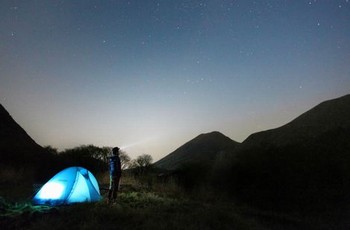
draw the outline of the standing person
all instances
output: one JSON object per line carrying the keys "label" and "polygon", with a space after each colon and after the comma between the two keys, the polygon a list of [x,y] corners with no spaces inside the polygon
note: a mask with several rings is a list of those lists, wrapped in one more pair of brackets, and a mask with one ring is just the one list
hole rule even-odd
{"label": "standing person", "polygon": [[114,147],[112,150],[112,156],[109,157],[109,167],[110,179],[110,183],[107,202],[110,203],[115,202],[115,201],[117,197],[117,192],[119,187],[119,183],[121,175],[121,164],[119,156],[119,149],[118,147]]}

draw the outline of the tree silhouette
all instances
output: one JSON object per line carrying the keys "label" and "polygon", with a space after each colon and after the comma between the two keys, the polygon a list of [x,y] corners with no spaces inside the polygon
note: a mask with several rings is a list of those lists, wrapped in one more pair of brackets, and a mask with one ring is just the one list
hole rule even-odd
{"label": "tree silhouette", "polygon": [[150,167],[153,161],[153,159],[151,155],[145,154],[143,154],[137,157],[135,162],[136,162],[137,167],[141,167],[144,168]]}
{"label": "tree silhouette", "polygon": [[130,167],[135,169],[135,175],[140,175],[144,174],[151,168],[153,159],[151,155],[145,154],[139,155],[136,159],[131,161]]}
{"label": "tree silhouette", "polygon": [[121,169],[124,170],[130,167],[131,165],[131,158],[123,151],[119,151],[119,156],[121,163]]}
{"label": "tree silhouette", "polygon": [[47,146],[42,147],[49,153],[54,154],[52,155],[57,155],[58,153],[58,149],[53,147],[49,145]]}

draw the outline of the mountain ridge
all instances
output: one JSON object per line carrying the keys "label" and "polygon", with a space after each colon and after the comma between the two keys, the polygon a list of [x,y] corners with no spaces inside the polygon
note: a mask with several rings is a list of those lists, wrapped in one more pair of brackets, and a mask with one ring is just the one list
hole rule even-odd
{"label": "mountain ridge", "polygon": [[239,143],[233,140],[228,137],[217,131],[214,131],[209,133],[204,133],[199,135],[181,146],[174,151],[158,161],[154,163],[154,166],[165,169],[170,170],[178,169],[182,164],[191,162],[195,161],[199,161],[204,162],[214,160],[219,154],[224,153],[232,152],[236,147]]}
{"label": "mountain ridge", "polygon": [[15,121],[4,107],[0,103],[0,157],[4,163],[7,160],[11,161],[12,158],[20,158],[24,157],[29,159],[32,154],[36,155],[44,152],[44,149],[32,139],[22,127]]}
{"label": "mountain ridge", "polygon": [[[322,102],[303,113],[291,121],[279,127],[251,134],[241,143],[236,142],[216,131],[208,133],[202,134],[187,142],[174,151],[158,161],[154,165],[157,167],[173,170],[179,167],[180,165],[189,161],[196,161],[198,162],[203,161],[200,152],[211,155],[205,160],[213,160],[219,151],[220,148],[232,155],[238,155],[248,149],[255,149],[264,148],[267,146],[273,146],[277,148],[290,145],[315,145],[318,139],[322,139],[326,136],[343,129],[348,130],[350,129],[350,104],[350,94]],[[220,137],[224,136],[233,142],[231,147],[217,146],[218,142],[214,145],[217,151],[207,153],[204,149],[214,143],[210,140]]]}
{"label": "mountain ridge", "polygon": [[350,162],[350,127],[348,118],[350,117],[350,94],[345,96],[323,102],[309,110],[285,125],[278,128],[257,133],[250,136],[235,150],[235,158],[229,167],[230,177],[225,180],[224,185],[231,184],[229,190],[239,199],[255,203],[282,208],[297,208],[301,205],[322,210],[325,205],[336,207],[347,201],[350,188],[350,172],[349,168]]}
{"label": "mountain ridge", "polygon": [[337,98],[325,101],[315,106],[294,119],[288,123],[275,129],[271,129],[251,134],[248,138],[243,141],[241,147],[245,147],[249,146],[252,147],[263,144],[271,144],[277,146],[284,146],[293,143],[305,141],[316,138],[324,133],[340,127],[346,128],[350,128],[350,119],[346,119],[350,116],[350,94]]}

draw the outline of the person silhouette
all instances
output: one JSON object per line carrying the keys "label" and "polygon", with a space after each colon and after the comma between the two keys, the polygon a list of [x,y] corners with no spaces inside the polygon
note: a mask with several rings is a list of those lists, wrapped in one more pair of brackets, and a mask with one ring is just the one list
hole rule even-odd
{"label": "person silhouette", "polygon": [[119,184],[121,175],[121,164],[119,156],[119,150],[121,150],[117,147],[114,147],[112,150],[112,156],[109,157],[109,164],[110,182],[108,196],[107,204],[113,203],[116,201],[118,188],[119,188]]}

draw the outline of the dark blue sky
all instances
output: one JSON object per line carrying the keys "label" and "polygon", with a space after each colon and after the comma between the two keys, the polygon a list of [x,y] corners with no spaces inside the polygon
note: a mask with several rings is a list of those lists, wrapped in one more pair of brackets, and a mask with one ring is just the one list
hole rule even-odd
{"label": "dark blue sky", "polygon": [[274,1],[222,0],[200,1],[147,0],[129,1],[2,1],[0,9],[0,102],[40,145],[50,145],[62,149],[84,144],[94,144],[100,146],[119,146],[136,145],[125,149],[133,157],[143,153],[152,154],[156,160],[165,155],[200,133],[217,130],[237,141],[241,141],[254,132],[281,126],[322,101],[349,93],[350,85],[350,4],[348,0]]}

